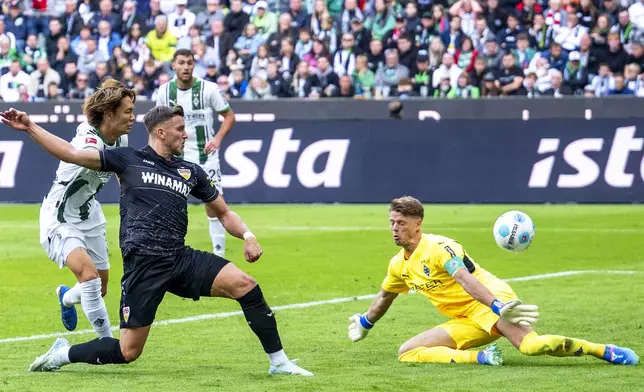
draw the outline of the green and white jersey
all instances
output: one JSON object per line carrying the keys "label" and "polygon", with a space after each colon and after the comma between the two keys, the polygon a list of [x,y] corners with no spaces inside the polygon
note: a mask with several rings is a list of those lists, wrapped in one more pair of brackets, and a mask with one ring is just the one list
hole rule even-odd
{"label": "green and white jersey", "polygon": [[[56,225],[64,223],[71,224],[83,232],[105,224],[105,219],[99,203],[95,200],[95,196],[109,180],[114,173],[92,170],[73,164],[61,161],[56,172],[55,180],[41,207],[40,220],[41,231]],[[87,149],[92,148],[100,151],[113,148],[127,146],[128,142],[127,134],[122,136],[112,145],[107,145],[99,129],[92,126],[85,121],[77,127],[76,135],[70,143],[77,149]]]}
{"label": "green and white jersey", "polygon": [[178,88],[176,77],[159,87],[156,103],[157,106],[161,105],[173,107],[178,105],[183,107],[185,124],[188,135],[185,145],[183,159],[200,165],[204,164],[209,160],[218,160],[218,153],[207,155],[203,151],[207,142],[216,134],[215,124],[219,114],[227,111],[231,108],[216,84],[193,76],[193,84],[191,88],[183,90]]}

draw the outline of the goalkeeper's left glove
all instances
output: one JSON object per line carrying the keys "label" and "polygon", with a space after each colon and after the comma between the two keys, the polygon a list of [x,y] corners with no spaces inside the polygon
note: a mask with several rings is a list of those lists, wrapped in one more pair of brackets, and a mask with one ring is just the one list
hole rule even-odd
{"label": "goalkeeper's left glove", "polygon": [[513,324],[517,324],[528,327],[537,322],[539,315],[537,305],[523,305],[520,299],[515,299],[504,304],[498,300],[494,300],[490,307],[494,313],[498,315],[503,319]]}
{"label": "goalkeeper's left glove", "polygon": [[366,315],[359,314],[355,314],[349,318],[350,322],[348,329],[348,334],[350,339],[354,342],[361,340],[366,337],[369,331],[374,325],[374,323],[372,323],[367,319]]}

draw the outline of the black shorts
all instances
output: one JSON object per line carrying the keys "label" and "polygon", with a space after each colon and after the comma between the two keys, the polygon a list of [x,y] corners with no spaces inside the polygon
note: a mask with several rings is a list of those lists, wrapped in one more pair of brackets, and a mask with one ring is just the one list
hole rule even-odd
{"label": "black shorts", "polygon": [[196,301],[202,296],[210,296],[211,287],[215,278],[228,261],[211,253],[195,250],[186,246],[180,253],[168,256],[130,255],[124,260],[125,270],[121,283],[122,289],[120,307],[120,328],[134,328],[148,326],[152,324],[155,318],[156,312],[166,292],[185,298],[190,298]]}

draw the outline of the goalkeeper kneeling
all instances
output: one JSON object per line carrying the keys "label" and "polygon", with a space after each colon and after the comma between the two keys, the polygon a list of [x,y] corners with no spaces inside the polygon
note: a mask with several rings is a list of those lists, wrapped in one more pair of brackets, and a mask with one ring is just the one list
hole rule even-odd
{"label": "goalkeeper kneeling", "polygon": [[493,344],[481,351],[467,350],[490,344],[502,336],[506,338],[522,353],[528,355],[572,356],[590,355],[614,364],[633,365],[638,364],[638,357],[633,350],[613,345],[592,343],[584,340],[555,335],[539,335],[531,327],[539,318],[537,305],[523,305],[509,285],[482,268],[473,260],[458,242],[443,236],[422,233],[421,226],[424,213],[422,204],[415,198],[405,196],[393,200],[390,207],[390,224],[394,242],[403,249],[392,258],[381,290],[365,314],[357,314],[350,317],[349,338],[355,342],[365,338],[374,325],[386,312],[398,294],[406,293],[411,289],[428,297],[440,313],[452,319],[447,322],[422,333],[408,340],[399,349],[399,361],[406,362],[448,363],[475,363],[487,365],[501,365],[503,361],[500,350]]}

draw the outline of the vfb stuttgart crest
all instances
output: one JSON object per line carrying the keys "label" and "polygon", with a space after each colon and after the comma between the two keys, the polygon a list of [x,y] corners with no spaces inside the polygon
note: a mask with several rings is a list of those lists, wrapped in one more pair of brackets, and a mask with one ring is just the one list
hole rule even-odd
{"label": "vfb stuttgart crest", "polygon": [[126,306],[122,308],[122,312],[123,318],[126,324],[128,322],[130,314],[130,307],[128,306]]}
{"label": "vfb stuttgart crest", "polygon": [[188,180],[191,176],[191,171],[190,169],[180,168],[182,169],[177,169],[178,173],[186,180]]}

